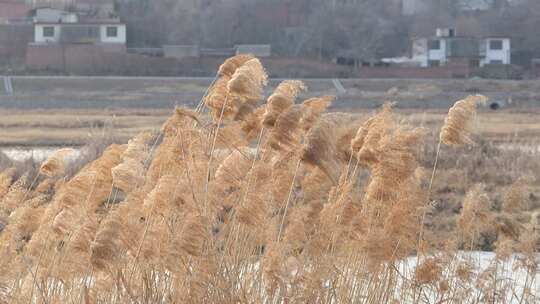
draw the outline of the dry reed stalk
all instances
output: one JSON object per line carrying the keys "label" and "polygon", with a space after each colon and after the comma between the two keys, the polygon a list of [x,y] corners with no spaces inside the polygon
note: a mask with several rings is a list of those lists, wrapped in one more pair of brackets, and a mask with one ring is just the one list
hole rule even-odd
{"label": "dry reed stalk", "polygon": [[392,108],[393,104],[389,103],[386,103],[378,114],[367,120],[362,127],[359,128],[356,135],[351,143],[351,149],[357,156],[358,161],[362,164],[367,166],[377,162],[375,150],[380,140],[388,131],[394,127]]}
{"label": "dry reed stalk", "polygon": [[96,209],[102,202],[108,198],[112,188],[112,178],[111,169],[119,164],[121,160],[121,156],[126,147],[118,145],[112,145],[104,151],[101,157],[85,167],[61,189],[57,196],[55,203],[61,211],[65,211],[59,218],[54,220],[53,226],[57,232],[62,234],[67,223],[62,223],[73,215],[82,212],[90,212]]}
{"label": "dry reed stalk", "polygon": [[207,167],[208,168],[207,175],[205,182],[205,188],[204,211],[203,215],[207,215],[208,203],[208,199],[209,191],[208,186],[210,181],[212,164],[214,156],[214,151],[216,147],[216,143],[225,112],[225,108],[229,99],[235,100],[240,99],[240,105],[234,105],[237,110],[242,103],[249,102],[253,100],[256,101],[262,98],[262,89],[267,83],[267,75],[262,65],[258,59],[254,58],[247,61],[237,68],[231,79],[227,85],[228,92],[224,101],[215,131],[214,137],[210,151],[210,156]]}
{"label": "dry reed stalk", "polygon": [[224,117],[230,117],[234,115],[234,108],[231,102],[226,107],[225,102],[229,94],[229,91],[227,85],[231,79],[230,76],[225,76],[218,79],[214,84],[208,95],[205,98],[205,104],[211,111],[213,119],[218,120],[224,107]]}
{"label": "dry reed stalk", "polygon": [[463,240],[466,244],[470,244],[470,249],[473,249],[473,245],[479,240],[481,234],[489,231],[493,229],[493,215],[491,211],[490,199],[484,189],[484,185],[477,184],[468,191],[465,198],[464,198],[462,210],[458,219],[458,231],[462,234]]}
{"label": "dry reed stalk", "polygon": [[316,125],[307,133],[305,143],[301,151],[301,160],[307,164],[317,167],[322,171],[336,184],[339,176],[338,170],[339,170],[335,159],[336,151],[336,143],[335,128],[331,123],[324,119],[320,119]]}
{"label": "dry reed stalk", "polygon": [[315,124],[322,115],[332,103],[336,98],[335,96],[324,96],[320,97],[311,98],[306,100],[302,103],[305,109],[304,114],[301,120],[301,125],[305,132],[309,131]]}
{"label": "dry reed stalk", "polygon": [[284,203],[283,215],[281,218],[281,222],[279,228],[277,238],[277,240],[278,244],[281,240],[281,237],[283,233],[283,229],[284,227],[285,221],[290,204],[293,191],[296,180],[297,175],[300,168],[301,162],[301,160],[299,159],[295,168],[290,187],[285,204]]}
{"label": "dry reed stalk", "polygon": [[17,208],[22,205],[26,197],[27,188],[28,176],[25,174],[18,179],[10,186],[8,191],[0,201],[0,215],[7,217]]}
{"label": "dry reed stalk", "polygon": [[111,171],[113,178],[113,185],[125,192],[129,193],[135,189],[143,185],[144,181],[145,167],[145,163],[149,155],[149,150],[147,143],[152,136],[150,132],[142,132],[128,142],[127,147],[122,156],[122,163],[111,169]]}
{"label": "dry reed stalk", "polygon": [[398,129],[392,134],[386,135],[379,139],[378,145],[371,148],[369,154],[374,153],[369,157],[371,164],[372,174],[371,181],[367,187],[366,192],[366,198],[370,200],[382,202],[395,199],[399,196],[400,185],[412,176],[418,166],[414,150],[424,133],[421,129],[405,130]]}
{"label": "dry reed stalk", "polygon": [[252,112],[245,116],[241,123],[241,128],[244,134],[245,139],[249,142],[256,138],[263,132],[263,127],[262,122],[264,114],[266,110],[266,105],[257,108]]}
{"label": "dry reed stalk", "polygon": [[525,177],[521,177],[512,184],[506,192],[504,196],[502,207],[503,211],[509,213],[515,213],[523,210],[527,208],[528,198],[528,192],[529,184],[534,181]]}
{"label": "dry reed stalk", "polygon": [[282,150],[291,151],[298,150],[301,144],[301,136],[300,121],[304,113],[304,108],[301,106],[292,106],[283,112],[277,119],[274,126],[270,132],[268,140],[268,144],[275,150]]}
{"label": "dry reed stalk", "polygon": [[16,172],[16,168],[11,168],[4,170],[0,175],[0,199],[2,199],[7,193],[8,192]]}

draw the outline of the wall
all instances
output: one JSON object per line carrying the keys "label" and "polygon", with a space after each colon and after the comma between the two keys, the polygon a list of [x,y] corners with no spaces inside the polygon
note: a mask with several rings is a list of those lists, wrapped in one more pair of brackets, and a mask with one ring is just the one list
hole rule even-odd
{"label": "wall", "polygon": [[420,62],[422,67],[427,67],[428,65],[428,39],[426,38],[418,38],[420,39],[415,39],[412,44],[411,54],[411,58],[415,61]]}
{"label": "wall", "polygon": [[440,48],[437,50],[430,50],[429,47],[429,43],[428,46],[428,61],[431,60],[439,60],[441,64],[442,65],[446,63],[447,46],[447,42],[446,39],[440,39],[435,38],[432,40],[439,40],[440,42]]}
{"label": "wall", "polygon": [[24,60],[28,43],[32,41],[33,37],[33,26],[25,24],[9,24],[5,25],[0,25],[0,66],[8,65],[19,66],[24,62]]}
{"label": "wall", "polygon": [[[35,25],[34,36],[34,42],[38,43],[42,43],[59,42],[60,38],[60,33],[61,29],[60,25],[56,24],[37,24]],[[44,37],[43,34],[43,29],[46,27],[54,27],[54,37]]]}
{"label": "wall", "polygon": [[96,45],[86,44],[72,45],[44,44],[32,44],[28,46],[26,57],[26,65],[28,71],[47,71],[86,75],[152,75],[158,73],[161,75],[174,75],[179,70],[177,61],[173,59],[157,58],[126,53],[125,45],[119,44],[102,44]]}
{"label": "wall", "polygon": [[237,45],[235,46],[236,50],[236,54],[252,54],[256,56],[257,57],[267,57],[271,56],[271,46],[269,45]]}
{"label": "wall", "polygon": [[[126,25],[122,24],[102,24],[101,26],[100,24],[101,30],[101,42],[104,43],[120,43],[125,44],[126,42]],[[107,27],[111,27],[109,26],[116,27],[117,27],[117,37],[107,37]]]}
{"label": "wall", "polygon": [[468,67],[459,65],[459,66],[429,67],[430,68],[416,67],[361,67],[354,75],[355,77],[364,78],[408,78],[406,79],[416,78],[467,78],[473,75],[477,70]]}
{"label": "wall", "polygon": [[[490,38],[492,39],[486,39],[485,41],[486,59],[482,60],[481,65],[489,64],[493,60],[500,60],[504,64],[511,64],[511,44],[510,39]],[[490,50],[489,45],[492,40],[503,40],[503,46],[502,50]]]}
{"label": "wall", "polygon": [[163,49],[164,57],[168,58],[172,58],[181,59],[187,57],[199,57],[200,55],[200,51],[198,46],[196,45],[163,45]]}

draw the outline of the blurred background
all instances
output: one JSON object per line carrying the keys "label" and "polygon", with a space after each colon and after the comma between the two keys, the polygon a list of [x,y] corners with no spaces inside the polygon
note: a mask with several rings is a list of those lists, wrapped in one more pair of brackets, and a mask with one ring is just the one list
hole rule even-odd
{"label": "blurred background", "polygon": [[540,24],[540,1],[533,0],[229,0],[0,0],[0,69],[6,73],[26,74],[31,73],[97,75],[214,76],[215,64],[236,53],[250,53],[267,58],[266,63],[271,75],[282,77],[379,77],[460,78],[473,77],[522,79],[537,77],[540,64],[540,37],[537,32]]}

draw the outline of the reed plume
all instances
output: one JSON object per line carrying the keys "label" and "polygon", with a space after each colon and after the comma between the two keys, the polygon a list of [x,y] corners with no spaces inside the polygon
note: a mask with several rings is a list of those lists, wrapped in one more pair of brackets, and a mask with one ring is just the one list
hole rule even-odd
{"label": "reed plume", "polygon": [[66,149],[61,149],[56,151],[44,162],[42,164],[40,168],[40,173],[48,177],[62,176],[65,172],[66,159],[71,155],[75,154],[76,152],[74,149],[68,148]]}
{"label": "reed plume", "polygon": [[211,110],[211,114],[214,120],[218,120],[222,112],[224,117],[232,117],[235,113],[233,103],[226,103],[229,93],[227,85],[231,79],[231,76],[224,76],[216,80],[209,93],[204,100],[205,106]]}
{"label": "reed plume", "polygon": [[299,106],[293,106],[283,112],[278,118],[274,126],[269,135],[268,142],[271,147],[276,150],[285,150],[292,151],[298,149],[301,142],[301,136],[300,121],[304,113],[304,107],[297,105]]}
{"label": "reed plume", "polygon": [[229,58],[219,67],[218,74],[219,75],[223,77],[232,77],[239,67],[240,67],[250,60],[254,59],[255,57],[253,55],[249,54],[240,54]]}
{"label": "reed plume", "polygon": [[339,174],[337,164],[335,159],[336,151],[336,142],[335,129],[333,125],[322,118],[307,134],[305,143],[301,151],[301,160],[310,165],[317,167],[327,174],[330,179],[336,184]]}
{"label": "reed plume", "polygon": [[394,124],[392,110],[393,103],[386,103],[380,112],[366,121],[358,130],[356,135],[351,143],[351,149],[357,156],[358,161],[362,164],[367,165],[373,164],[377,162],[377,156],[375,150],[383,136],[387,134],[389,130],[393,128]]}
{"label": "reed plume", "polygon": [[138,135],[128,142],[127,147],[122,156],[122,163],[114,167],[111,171],[113,178],[113,184],[127,194],[136,188],[142,186],[144,182],[145,164],[148,157],[149,151],[147,144],[151,137],[151,134],[147,132],[143,132]]}
{"label": "reed plume", "polygon": [[[400,185],[412,176],[418,166],[416,159],[415,148],[424,134],[423,129],[415,129],[411,130],[399,129],[390,134],[384,135],[376,146],[370,146],[369,155],[369,161],[372,172],[371,180],[366,190],[367,198],[371,200],[380,201],[384,201],[397,198],[399,194]],[[362,151],[366,151],[364,146],[360,153],[363,158]]]}
{"label": "reed plume", "polygon": [[469,136],[471,120],[475,117],[477,105],[484,104],[487,100],[486,96],[478,95],[473,95],[456,102],[452,108],[450,108],[448,115],[445,119],[445,123],[441,130],[440,137],[441,142],[450,146],[459,146],[473,143]]}
{"label": "reed plume", "polygon": [[101,205],[109,196],[112,186],[112,176],[111,169],[121,162],[121,156],[126,147],[121,145],[112,145],[103,152],[102,156],[85,167],[60,190],[56,198],[54,203],[60,211],[53,222],[53,229],[59,234],[65,234],[69,229],[70,225],[77,221],[79,217],[84,216],[84,213],[93,211]]}
{"label": "reed plume", "polygon": [[185,127],[192,121],[199,122],[198,118],[198,114],[191,110],[181,107],[176,107],[174,113],[162,126],[161,131],[167,136],[175,136]]}
{"label": "reed plume", "polygon": [[302,127],[306,132],[314,126],[317,121],[332,103],[336,98],[335,96],[324,96],[318,97],[308,99],[303,102],[304,108],[305,108],[303,118],[302,116],[301,123]]}
{"label": "reed plume", "polygon": [[267,127],[273,127],[276,121],[281,114],[289,108],[294,105],[296,99],[299,93],[306,90],[307,88],[303,82],[295,80],[285,80],[279,84],[272,95],[268,98],[266,107],[266,111],[263,118],[263,125]]}
{"label": "reed plume", "polygon": [[515,181],[508,189],[505,193],[503,200],[502,207],[503,211],[510,213],[516,213],[521,211],[527,208],[528,198],[528,190],[531,180],[527,178],[523,177]]}
{"label": "reed plume", "polygon": [[253,111],[244,117],[241,122],[241,128],[247,141],[250,141],[256,138],[260,133],[263,127],[262,122],[264,114],[266,111],[266,104],[257,108]]}
{"label": "reed plume", "polygon": [[493,214],[491,211],[490,199],[484,189],[484,185],[480,184],[477,184],[468,191],[464,199],[462,209],[458,219],[458,230],[462,233],[464,241],[473,244],[479,241],[482,233],[486,233],[493,229]]}
{"label": "reed plume", "polygon": [[230,98],[239,98],[241,103],[251,100],[257,101],[262,99],[262,92],[263,88],[267,83],[268,77],[264,68],[259,60],[254,58],[247,61],[237,69],[228,82],[227,87],[229,92]]}

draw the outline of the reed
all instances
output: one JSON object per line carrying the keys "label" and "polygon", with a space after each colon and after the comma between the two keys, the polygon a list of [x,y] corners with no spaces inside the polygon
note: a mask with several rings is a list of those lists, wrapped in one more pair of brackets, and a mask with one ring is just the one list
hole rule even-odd
{"label": "reed", "polygon": [[[217,79],[203,100],[210,114],[178,107],[157,134],[143,132],[124,145],[113,145],[72,177],[65,177],[67,150],[60,150],[43,163],[35,185],[9,168],[0,174],[0,302],[10,303],[426,303],[538,303],[538,249],[540,216],[524,212],[531,209],[526,193],[531,179],[520,179],[508,188],[499,213],[489,190],[481,184],[467,188],[456,221],[458,226],[439,238],[430,217],[437,204],[430,199],[442,187],[433,173],[429,182],[421,153],[429,131],[398,120],[390,103],[366,121],[347,123],[326,111],[335,97],[323,96],[297,102],[306,87],[301,81],[289,80],[282,82],[263,104],[267,75],[260,61],[249,54],[230,58],[220,68]],[[472,143],[470,123],[484,97],[474,95],[456,103],[449,113],[438,137],[442,144],[457,147]],[[497,256],[482,267],[474,257],[474,250],[484,249],[487,238],[491,238]],[[447,153],[440,157],[445,166],[460,167],[447,161]]]}

